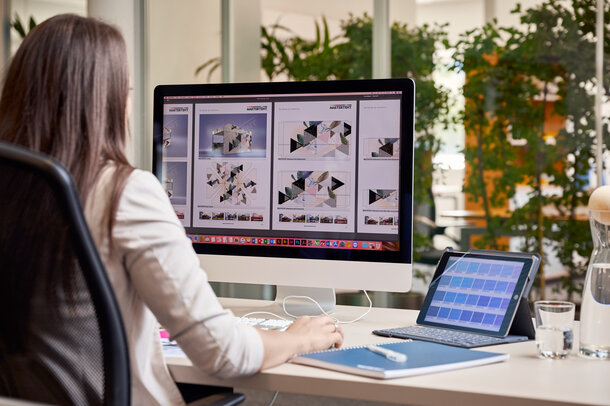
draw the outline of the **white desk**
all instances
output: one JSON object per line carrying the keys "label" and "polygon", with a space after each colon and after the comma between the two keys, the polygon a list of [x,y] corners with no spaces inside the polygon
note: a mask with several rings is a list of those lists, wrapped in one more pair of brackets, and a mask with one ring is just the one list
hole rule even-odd
{"label": "white desk", "polygon": [[[169,369],[176,381],[276,391],[303,394],[415,405],[454,405],[458,404],[487,405],[610,405],[610,361],[589,360],[581,358],[574,352],[568,359],[556,361],[537,359],[534,341],[483,348],[484,350],[510,353],[510,360],[501,363],[453,371],[389,380],[378,380],[300,365],[286,364],[265,371],[249,378],[223,381],[209,377],[196,368],[186,358],[168,358]],[[396,341],[371,334],[372,329],[396,327],[415,323],[417,311],[407,310],[374,308],[365,318],[354,324],[344,326],[346,346]],[[239,315],[262,307],[269,306],[269,302],[238,299],[221,299],[222,303]],[[340,320],[349,320],[365,311],[362,307],[338,306],[335,315]],[[576,347],[578,344],[578,331],[575,331]]]}

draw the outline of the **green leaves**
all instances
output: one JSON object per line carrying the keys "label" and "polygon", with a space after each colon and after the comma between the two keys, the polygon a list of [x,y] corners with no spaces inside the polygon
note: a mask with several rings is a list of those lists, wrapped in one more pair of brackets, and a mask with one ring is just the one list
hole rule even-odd
{"label": "green leaves", "polygon": [[197,67],[195,71],[195,75],[197,75],[205,69],[208,68],[208,71],[207,80],[210,81],[212,75],[215,70],[221,67],[221,59],[222,58],[218,57],[217,58],[213,58],[207,61],[201,65]]}
{"label": "green leaves", "polygon": [[334,43],[336,39],[330,37],[327,21],[322,17],[322,26],[315,20],[315,37],[313,41],[304,39],[293,33],[289,28],[276,24],[269,27],[262,27],[261,32],[262,65],[269,79],[272,80],[282,74],[293,80],[319,80],[336,79],[334,69],[337,65],[335,55],[336,50]]}
{"label": "green leaves", "polygon": [[[595,39],[592,35],[595,19],[593,0],[576,0],[569,4],[555,0],[548,0],[538,6],[524,11],[518,6],[513,12],[521,14],[522,29],[499,27],[496,21],[482,28],[465,33],[457,44],[455,70],[464,72],[467,79],[463,90],[467,105],[461,114],[468,133],[476,141],[464,153],[473,170],[464,190],[483,203],[488,219],[487,243],[493,241],[499,234],[524,236],[524,247],[541,252],[552,249],[569,271],[571,280],[586,271],[582,258],[590,255],[590,234],[586,229],[586,222],[576,219],[576,209],[586,204],[589,171],[592,165],[595,139],[592,89],[595,85]],[[508,199],[514,198],[517,191],[515,184],[527,192],[527,201],[513,211],[511,217],[503,221],[492,215],[494,209],[505,207]],[[553,208],[560,215],[552,220],[542,212]],[[574,286],[566,284],[568,292],[575,291]],[[491,179],[484,174],[494,173],[499,174]],[[558,193],[545,193],[546,189],[558,190]]]}
{"label": "green leaves", "polygon": [[11,27],[17,31],[17,32],[22,39],[26,36],[28,32],[32,30],[37,24],[32,16],[30,16],[28,24],[28,31],[26,31],[20,17],[16,12],[12,22],[11,23]]}

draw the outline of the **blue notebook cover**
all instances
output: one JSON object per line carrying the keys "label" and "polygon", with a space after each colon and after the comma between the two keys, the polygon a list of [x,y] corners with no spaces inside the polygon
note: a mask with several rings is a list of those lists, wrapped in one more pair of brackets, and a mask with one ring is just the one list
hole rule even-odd
{"label": "blue notebook cover", "polygon": [[386,348],[407,355],[407,360],[403,362],[392,361],[381,355],[368,350],[365,346],[343,348],[298,355],[293,358],[291,362],[376,378],[386,379],[417,375],[481,365],[503,361],[509,358],[509,354],[486,352],[421,341],[400,341],[376,346]]}

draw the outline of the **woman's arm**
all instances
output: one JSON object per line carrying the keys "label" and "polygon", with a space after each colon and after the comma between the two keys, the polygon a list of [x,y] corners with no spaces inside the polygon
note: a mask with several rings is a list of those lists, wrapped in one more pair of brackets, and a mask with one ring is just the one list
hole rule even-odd
{"label": "woman's arm", "polygon": [[296,320],[286,331],[282,332],[274,330],[258,330],[261,336],[264,348],[264,355],[261,370],[279,365],[287,361],[296,354],[323,350],[335,347],[340,347],[343,342],[343,331],[340,325],[336,323],[329,316],[317,317],[303,316]]}
{"label": "woman's arm", "polygon": [[295,321],[286,332],[264,331],[240,324],[230,311],[222,308],[208,282],[206,273],[200,268],[199,260],[158,180],[148,173],[135,170],[124,190],[113,234],[117,249],[121,254],[121,265],[126,270],[129,277],[130,286],[121,286],[133,311],[141,300],[178,343],[194,364],[209,374],[220,377],[234,377],[252,374],[259,370],[280,364],[291,358],[294,354],[325,349],[343,342],[342,330],[335,331],[335,324],[330,317],[301,318]]}
{"label": "woman's arm", "polygon": [[[169,332],[193,363],[207,374],[222,378],[236,377],[253,374],[260,369],[264,353],[263,342],[255,328],[240,323],[230,311],[222,307],[209,284],[205,271],[200,268],[200,262],[161,185],[152,174],[136,170],[130,177],[122,195],[113,234],[116,253],[110,260],[113,270],[123,277],[115,289],[122,300],[122,311],[142,325],[142,330],[132,332],[133,338],[146,354],[153,351],[159,343],[156,320]],[[154,356],[161,355],[159,347]]]}

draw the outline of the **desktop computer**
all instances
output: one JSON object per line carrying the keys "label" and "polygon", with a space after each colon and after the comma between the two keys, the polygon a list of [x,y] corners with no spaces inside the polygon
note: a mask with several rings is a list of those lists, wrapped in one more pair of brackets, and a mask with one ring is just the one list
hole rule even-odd
{"label": "desktop computer", "polygon": [[[224,84],[160,85],[154,91],[153,169],[162,184],[211,281],[268,284],[278,285],[278,297],[296,294],[315,297],[328,312],[335,304],[334,288],[405,292],[411,288],[412,254],[414,83],[410,78],[348,81]],[[311,310],[306,306],[294,312],[307,313]]]}

